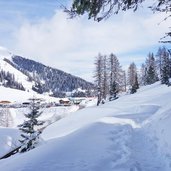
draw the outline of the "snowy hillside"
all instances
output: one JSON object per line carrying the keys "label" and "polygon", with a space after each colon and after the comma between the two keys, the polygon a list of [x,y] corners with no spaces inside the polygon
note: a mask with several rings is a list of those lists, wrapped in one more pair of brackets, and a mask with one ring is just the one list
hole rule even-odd
{"label": "snowy hillside", "polygon": [[28,77],[13,67],[8,63],[6,61],[2,60],[0,60],[0,69],[1,69],[6,72],[8,72],[14,75],[15,77],[15,81],[16,79],[18,83],[22,83],[22,84],[24,87],[26,91],[28,91],[32,90],[32,86],[34,85],[33,83],[28,81]]}
{"label": "snowy hillside", "polygon": [[[55,97],[65,97],[65,93],[67,92],[71,92],[79,88],[86,90],[90,90],[93,89],[93,84],[82,79],[60,70],[46,66],[42,64],[35,61],[18,56],[11,53],[6,49],[2,47],[0,47],[0,85],[7,87],[18,89],[26,91],[35,91],[41,94],[45,93],[49,93]],[[89,96],[91,91],[87,91],[87,96],[88,94]]]}
{"label": "snowy hillside", "polygon": [[23,154],[18,154],[6,159],[0,161],[0,170],[7,171],[21,170],[28,171],[48,171],[114,171],[171,171],[171,135],[170,131],[171,119],[171,107],[170,103],[171,91],[171,87],[168,87],[159,83],[155,83],[155,84],[141,88],[136,94],[128,95],[123,96],[116,100],[97,107],[91,107],[83,109],[73,113],[51,125],[44,130],[42,137],[45,142],[35,149]]}
{"label": "snowy hillside", "polygon": [[[34,84],[33,82],[29,82],[28,79],[28,77],[21,72],[15,68],[5,60],[3,59],[12,60],[12,54],[6,49],[2,47],[0,47],[0,69],[1,73],[3,71],[7,76],[7,72],[8,73],[14,76],[14,80],[18,83],[22,84],[22,85],[26,91],[32,91],[32,87]],[[0,82],[2,82],[1,84],[3,85],[3,81],[4,82],[8,80],[5,80],[4,76],[0,76],[4,78],[1,78]],[[7,86],[7,87],[11,87],[9,86],[11,85]],[[4,84],[6,85],[5,82]]]}
{"label": "snowy hillside", "polygon": [[37,97],[38,98],[42,98],[46,100],[48,102],[59,102],[59,98],[51,97],[47,95],[42,95],[37,93],[33,91],[28,91],[30,92],[24,91],[23,91],[15,89],[8,88],[1,86],[0,87],[0,101],[9,101],[15,103],[13,102],[22,103],[28,101],[28,99],[33,98],[33,96]]}
{"label": "snowy hillside", "polygon": [[23,57],[14,55],[12,58],[11,62],[19,69],[22,71],[29,73],[34,73],[34,80],[40,84],[38,88],[39,88],[38,93],[39,91],[46,92],[51,91],[54,97],[63,97],[65,92],[70,92],[76,89],[80,88],[84,90],[89,90],[93,89],[94,85],[91,83],[84,80],[80,78],[60,70],[55,68],[50,67],[40,63],[33,60],[27,59]]}

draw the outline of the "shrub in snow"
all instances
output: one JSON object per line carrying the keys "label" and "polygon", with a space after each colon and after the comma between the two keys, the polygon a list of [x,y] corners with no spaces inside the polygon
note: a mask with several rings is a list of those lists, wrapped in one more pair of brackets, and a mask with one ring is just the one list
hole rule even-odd
{"label": "shrub in snow", "polygon": [[26,113],[25,116],[27,119],[24,123],[18,126],[19,128],[22,132],[20,141],[21,145],[21,147],[19,151],[22,152],[28,151],[36,147],[40,140],[39,136],[41,133],[42,132],[38,130],[38,126],[43,125],[44,122],[42,121],[38,121],[37,118],[43,113],[39,111],[40,107],[40,100],[38,99],[32,98],[34,99],[30,99],[31,103],[30,104],[30,111],[27,115]]}
{"label": "shrub in snow", "polygon": [[130,94],[133,94],[137,92],[137,89],[135,85],[133,85],[130,90]]}

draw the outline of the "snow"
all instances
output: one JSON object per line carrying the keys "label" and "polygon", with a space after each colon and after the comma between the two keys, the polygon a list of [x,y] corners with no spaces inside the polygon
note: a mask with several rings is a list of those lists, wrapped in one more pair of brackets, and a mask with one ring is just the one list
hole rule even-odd
{"label": "snow", "polygon": [[22,84],[26,89],[27,90],[31,90],[32,88],[33,83],[26,80],[28,79],[27,76],[22,73],[18,70],[16,69],[8,63],[9,62],[4,61],[4,57],[5,58],[9,60],[11,60],[12,55],[13,54],[9,52],[6,48],[2,47],[0,47],[0,70],[2,70],[10,73],[15,75],[15,78],[17,82],[22,83]]}
{"label": "snow", "polygon": [[28,80],[28,77],[22,73],[18,70],[16,69],[8,63],[5,61],[1,59],[0,62],[0,70],[2,70],[6,72],[8,72],[15,75],[15,78],[18,83],[22,83],[22,84],[27,91],[30,91],[32,89],[33,83],[26,80]]}
{"label": "snow", "polygon": [[46,100],[46,102],[59,102],[59,98],[51,97],[50,96],[36,93],[37,92],[29,91],[30,92],[15,89],[3,87],[4,86],[0,86],[0,101],[6,101],[6,100],[15,103],[13,102],[20,103],[27,102],[28,100],[29,99],[34,97],[39,98]]}
{"label": "snow", "polygon": [[1,157],[6,154],[6,153],[12,149],[17,146],[18,142],[18,137],[19,139],[20,134],[18,129],[6,128],[4,128],[0,127],[0,148],[1,146],[0,151],[0,157]]}
{"label": "snow", "polygon": [[[70,106],[66,107],[60,106],[62,107],[55,107],[47,108],[43,108],[43,110],[40,110],[43,112],[41,116],[40,115],[39,120],[45,121],[46,123],[46,125],[51,124],[51,123],[57,121],[55,120],[59,120],[67,116],[71,113],[77,111],[79,109],[78,106]],[[14,129],[16,127],[24,122],[25,118],[24,114],[30,113],[29,112],[29,108],[20,108],[12,109],[11,107],[10,112],[11,116],[12,115],[14,123],[13,124]]]}
{"label": "snow", "polygon": [[81,101],[80,106],[84,107],[88,107],[95,106],[97,103],[97,98],[93,98],[95,97],[91,98],[86,98],[85,100]]}
{"label": "snow", "polygon": [[170,103],[171,91],[171,87],[167,87],[166,85],[160,85],[159,82],[149,86],[143,87],[135,94],[129,95],[125,95],[114,101],[112,101],[98,107],[93,106],[82,109],[72,113],[52,124],[43,131],[42,138],[46,141],[38,147],[24,154],[18,154],[4,160],[0,160],[0,170],[7,171],[19,170],[30,171],[38,170],[45,171],[52,171],[56,170],[63,171],[143,171],[171,171],[171,135],[170,131],[171,119],[171,107]]}

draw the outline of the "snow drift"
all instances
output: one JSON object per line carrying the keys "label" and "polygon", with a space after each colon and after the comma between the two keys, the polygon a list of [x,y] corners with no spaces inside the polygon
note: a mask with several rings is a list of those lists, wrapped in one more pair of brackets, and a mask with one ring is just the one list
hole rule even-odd
{"label": "snow drift", "polygon": [[171,140],[170,135],[171,113],[170,96],[171,98],[171,87],[168,87],[159,83],[155,83],[155,84],[141,88],[136,94],[123,96],[116,100],[97,107],[89,107],[73,113],[46,128],[42,135],[45,141],[44,143],[35,149],[23,154],[18,154],[7,159],[0,161],[0,170],[7,171],[19,170],[30,171],[40,170],[45,171],[47,170],[52,171],[56,170],[59,171],[114,171],[171,171]]}

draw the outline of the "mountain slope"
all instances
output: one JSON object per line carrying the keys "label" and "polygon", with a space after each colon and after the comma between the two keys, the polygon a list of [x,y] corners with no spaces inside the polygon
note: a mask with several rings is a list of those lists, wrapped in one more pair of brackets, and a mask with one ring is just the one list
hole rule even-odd
{"label": "mountain slope", "polygon": [[23,90],[30,91],[32,90],[32,86],[36,83],[28,81],[28,76],[27,76],[17,69],[7,61],[10,61],[12,55],[7,49],[0,47],[0,85],[7,87]]}
{"label": "mountain slope", "polygon": [[51,91],[52,92],[54,96],[59,96],[61,92],[73,91],[72,90],[82,87],[80,88],[84,89],[91,89],[93,88],[93,84],[86,81],[80,78],[64,72],[60,70],[49,67],[42,64],[29,59],[26,59],[22,57],[18,56],[13,56],[11,61],[21,69],[30,73],[33,73],[33,76],[36,81],[40,83],[41,83],[41,87],[43,92]]}
{"label": "mountain slope", "polygon": [[24,58],[20,56],[13,55],[4,48],[0,47],[0,85],[7,87],[23,90],[30,91],[34,90],[35,91],[41,94],[47,92],[56,97],[63,97],[65,92],[70,92],[78,88],[85,89],[83,90],[88,90],[93,89],[93,84],[82,79],[78,77],[72,75],[60,70],[49,67],[35,61],[28,59]]}
{"label": "mountain slope", "polygon": [[170,136],[171,112],[170,100],[171,94],[171,88],[161,84],[159,82],[152,85],[141,88],[136,94],[123,96],[116,100],[97,107],[86,108],[78,111],[59,121],[46,128],[42,135],[46,142],[35,149],[23,154],[19,154],[5,160],[0,160],[0,168],[5,171],[22,170],[29,171],[40,170],[45,171],[47,170],[52,171],[56,170],[63,171],[86,171],[90,170],[95,171],[148,171],[171,171],[171,140]]}

